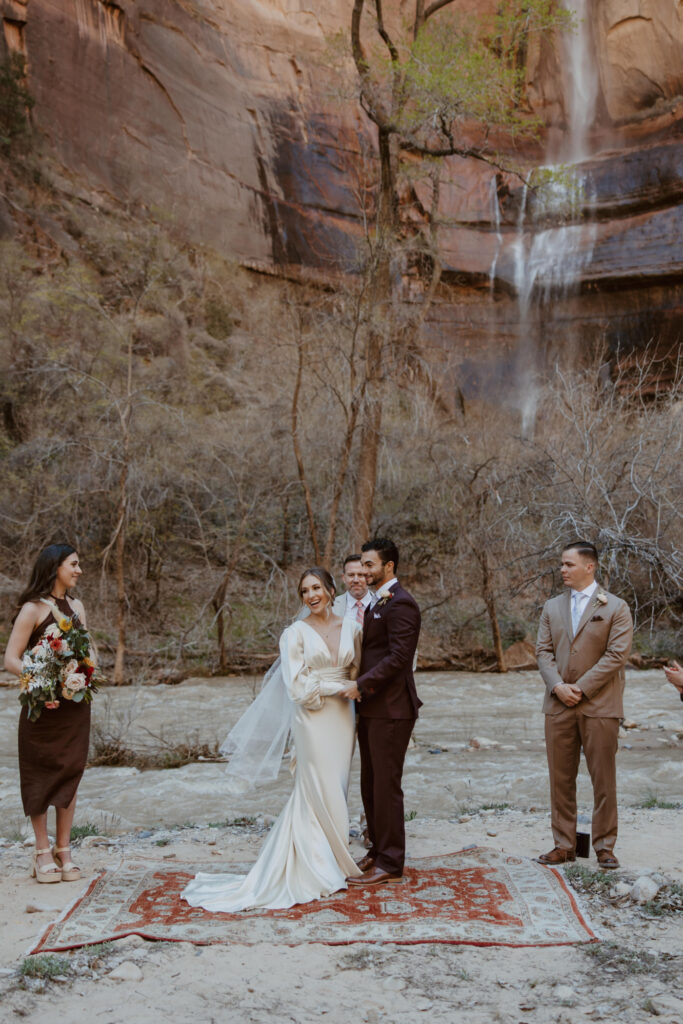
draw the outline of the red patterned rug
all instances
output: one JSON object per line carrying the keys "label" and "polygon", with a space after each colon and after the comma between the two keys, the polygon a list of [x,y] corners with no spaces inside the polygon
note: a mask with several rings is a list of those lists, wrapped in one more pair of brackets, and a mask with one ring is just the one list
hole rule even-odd
{"label": "red patterned rug", "polygon": [[[233,914],[215,914],[189,907],[178,895],[196,871],[216,870],[216,864],[163,866],[137,858],[97,877],[60,919],[48,928],[31,953],[63,950],[135,934],[154,940],[247,944],[266,942],[275,944],[379,942],[410,943],[434,942],[510,946],[546,946],[594,941],[596,936],[561,874],[529,860],[484,848],[471,848],[456,853],[409,862],[402,882],[367,890],[343,891],[325,899],[286,910],[256,910]],[[246,865],[222,866],[221,871],[245,872]]]}

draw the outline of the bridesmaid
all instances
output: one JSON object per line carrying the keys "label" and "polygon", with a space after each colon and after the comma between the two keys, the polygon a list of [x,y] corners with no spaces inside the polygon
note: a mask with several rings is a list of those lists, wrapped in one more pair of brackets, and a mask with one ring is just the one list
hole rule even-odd
{"label": "bridesmaid", "polygon": [[[26,707],[22,707],[19,723],[18,743],[21,793],[25,815],[30,816],[35,838],[32,875],[39,882],[77,881],[82,873],[71,860],[70,837],[76,802],[76,792],[84,770],[88,753],[90,725],[90,704],[61,699],[56,708],[45,708],[36,722],[29,722]],[[16,676],[21,676],[23,652],[35,645],[48,627],[56,621],[41,598],[52,600],[62,614],[71,618],[76,612],[82,624],[86,624],[84,608],[80,600],[67,596],[82,574],[77,551],[67,544],[51,544],[38,555],[28,586],[19,598],[18,609],[5,654],[5,668]],[[56,844],[50,851],[47,824],[48,806],[56,807]]]}

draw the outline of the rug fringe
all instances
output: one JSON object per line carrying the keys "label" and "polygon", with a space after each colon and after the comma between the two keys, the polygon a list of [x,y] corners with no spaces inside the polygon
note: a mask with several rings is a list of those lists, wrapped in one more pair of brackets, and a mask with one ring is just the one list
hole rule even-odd
{"label": "rug fringe", "polygon": [[[56,918],[45,925],[37,941],[32,942],[32,946],[25,951],[24,956],[29,956],[41,951],[41,947],[52,929],[66,919],[88,893],[111,869],[105,868],[97,874],[94,878],[90,879],[70,903],[65,906]],[[121,866],[122,861],[116,865],[116,869]]]}

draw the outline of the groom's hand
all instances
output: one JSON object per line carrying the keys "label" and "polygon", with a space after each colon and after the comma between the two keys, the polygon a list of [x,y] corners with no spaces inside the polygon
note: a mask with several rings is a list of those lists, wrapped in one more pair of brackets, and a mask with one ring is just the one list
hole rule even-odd
{"label": "groom's hand", "polygon": [[353,683],[345,689],[339,692],[341,696],[350,700],[361,700],[361,695],[355,683]]}

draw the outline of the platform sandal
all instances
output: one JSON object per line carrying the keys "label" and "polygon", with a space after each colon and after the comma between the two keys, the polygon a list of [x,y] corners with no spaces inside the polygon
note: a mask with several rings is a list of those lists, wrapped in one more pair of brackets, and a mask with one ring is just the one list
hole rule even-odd
{"label": "platform sandal", "polygon": [[69,859],[67,862],[63,863],[60,856],[61,853],[70,852],[70,847],[59,848],[55,845],[52,849],[53,856],[58,866],[61,870],[61,881],[78,881],[81,877],[81,870]]}
{"label": "platform sandal", "polygon": [[38,864],[37,859],[39,855],[52,852],[48,848],[33,851],[32,860],[32,864],[31,877],[35,877],[37,882],[48,884],[62,881],[62,871],[61,867],[53,862],[51,865],[42,865]]}

